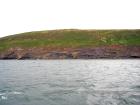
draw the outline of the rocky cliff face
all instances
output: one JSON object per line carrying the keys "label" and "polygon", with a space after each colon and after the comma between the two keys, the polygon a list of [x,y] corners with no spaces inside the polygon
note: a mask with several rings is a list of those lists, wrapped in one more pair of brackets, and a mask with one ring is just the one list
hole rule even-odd
{"label": "rocky cliff face", "polygon": [[102,46],[104,47],[100,47],[84,48],[66,48],[60,49],[55,48],[53,49],[45,48],[39,47],[41,48],[11,48],[6,51],[2,53],[0,53],[0,59],[90,59],[107,58],[140,58],[140,46]]}

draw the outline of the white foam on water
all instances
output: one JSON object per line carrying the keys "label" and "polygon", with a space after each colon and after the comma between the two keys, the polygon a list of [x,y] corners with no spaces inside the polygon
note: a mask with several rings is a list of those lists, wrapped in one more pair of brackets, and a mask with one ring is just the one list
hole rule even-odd
{"label": "white foam on water", "polygon": [[3,100],[6,100],[8,98],[5,96],[1,96],[2,101]]}
{"label": "white foam on water", "polygon": [[0,93],[0,96],[5,95],[5,93]]}
{"label": "white foam on water", "polygon": [[13,94],[18,95],[22,94],[22,92],[20,92],[14,91]]}
{"label": "white foam on water", "polygon": [[80,87],[82,88],[77,89],[77,92],[80,93],[85,91],[85,88]]}

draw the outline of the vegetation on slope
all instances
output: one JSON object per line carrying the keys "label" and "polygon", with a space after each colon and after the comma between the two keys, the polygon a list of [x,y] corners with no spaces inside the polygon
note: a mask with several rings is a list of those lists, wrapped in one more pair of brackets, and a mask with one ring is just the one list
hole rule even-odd
{"label": "vegetation on slope", "polygon": [[74,48],[90,47],[97,46],[116,45],[140,45],[140,30],[136,29],[138,30],[77,30],[71,29],[69,30],[56,30],[44,31],[30,32],[13,35],[1,38],[0,39],[0,51],[2,51],[12,47],[22,47],[26,48],[31,47],[47,47],[51,48],[52,47],[65,48],[70,47]]}

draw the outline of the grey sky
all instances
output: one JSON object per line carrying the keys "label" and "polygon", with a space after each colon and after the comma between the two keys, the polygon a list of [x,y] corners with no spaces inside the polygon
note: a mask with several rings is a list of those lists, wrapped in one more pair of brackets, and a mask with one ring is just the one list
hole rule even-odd
{"label": "grey sky", "polygon": [[139,15],[140,5],[139,7],[140,1],[138,0],[0,0],[0,37],[17,33],[25,32],[30,31],[41,30],[70,28],[89,29],[109,29],[116,28],[114,29],[121,28],[130,28],[128,29],[140,28],[140,13]]}

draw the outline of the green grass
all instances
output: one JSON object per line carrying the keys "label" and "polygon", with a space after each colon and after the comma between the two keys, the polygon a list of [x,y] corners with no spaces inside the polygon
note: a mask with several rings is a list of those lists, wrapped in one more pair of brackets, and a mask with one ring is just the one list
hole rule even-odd
{"label": "green grass", "polygon": [[140,45],[140,31],[139,29],[135,30],[76,30],[70,29],[72,30],[56,30],[31,32],[23,33],[0,38],[0,51],[2,51],[12,47],[22,47],[26,48],[31,47],[58,47],[62,48],[69,47],[76,48],[97,46],[116,45]]}

